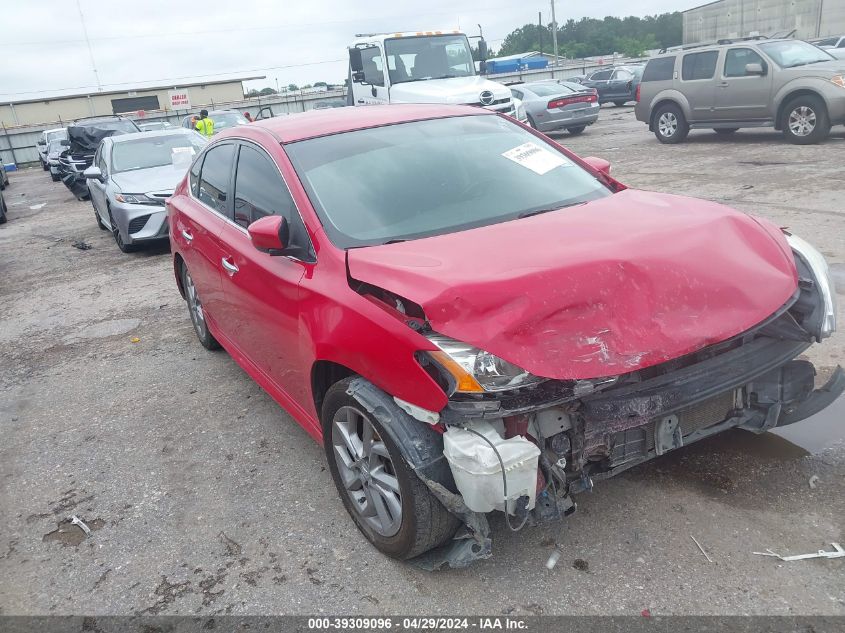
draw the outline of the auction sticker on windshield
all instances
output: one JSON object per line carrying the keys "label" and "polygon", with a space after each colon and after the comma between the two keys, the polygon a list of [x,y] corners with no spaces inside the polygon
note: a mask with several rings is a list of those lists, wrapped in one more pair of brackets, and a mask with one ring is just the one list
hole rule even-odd
{"label": "auction sticker on windshield", "polygon": [[517,163],[531,170],[540,175],[543,175],[555,168],[559,166],[572,166],[571,162],[565,158],[541,147],[532,142],[527,142],[503,153],[502,156]]}

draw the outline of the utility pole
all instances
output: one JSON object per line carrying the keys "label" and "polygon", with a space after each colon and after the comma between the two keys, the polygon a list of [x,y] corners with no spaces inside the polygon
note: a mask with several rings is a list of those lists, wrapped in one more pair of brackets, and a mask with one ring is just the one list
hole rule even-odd
{"label": "utility pole", "polygon": [[540,52],[541,56],[543,52],[542,24],[542,13],[538,11],[538,35]]}
{"label": "utility pole", "polygon": [[554,64],[555,68],[558,64],[558,59],[557,24],[555,16],[555,0],[551,0],[551,8],[552,30]]}
{"label": "utility pole", "polygon": [[93,71],[97,85],[98,92],[102,92],[102,88],[95,62],[92,49],[80,3],[80,0],[76,0],[77,7],[81,22],[84,37],[86,42]]}

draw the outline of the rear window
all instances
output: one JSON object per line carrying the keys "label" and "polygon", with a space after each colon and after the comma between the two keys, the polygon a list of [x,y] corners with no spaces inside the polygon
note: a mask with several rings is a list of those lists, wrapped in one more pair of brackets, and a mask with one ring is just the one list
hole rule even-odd
{"label": "rear window", "polygon": [[673,78],[676,56],[670,56],[650,60],[646,66],[642,78],[642,82],[671,80]]}
{"label": "rear window", "polygon": [[708,52],[693,53],[685,55],[682,62],[682,78],[684,81],[710,79],[714,76],[719,54],[718,51],[706,51]]}
{"label": "rear window", "polygon": [[541,97],[550,97],[565,94],[569,94],[573,92],[571,88],[555,83],[551,83],[547,84],[533,84],[529,86],[525,86],[525,89]]}

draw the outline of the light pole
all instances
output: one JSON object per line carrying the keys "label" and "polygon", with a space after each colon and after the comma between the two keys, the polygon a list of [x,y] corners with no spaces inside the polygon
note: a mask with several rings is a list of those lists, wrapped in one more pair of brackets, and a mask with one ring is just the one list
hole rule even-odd
{"label": "light pole", "polygon": [[79,14],[85,41],[86,42],[93,71],[97,85],[97,89],[101,92],[102,88],[94,58],[93,53],[84,18],[79,0],[76,1],[77,9]]}
{"label": "light pole", "polygon": [[557,25],[555,15],[555,0],[551,0],[552,35],[553,45],[554,64],[555,68],[558,64],[558,53],[557,30]]}

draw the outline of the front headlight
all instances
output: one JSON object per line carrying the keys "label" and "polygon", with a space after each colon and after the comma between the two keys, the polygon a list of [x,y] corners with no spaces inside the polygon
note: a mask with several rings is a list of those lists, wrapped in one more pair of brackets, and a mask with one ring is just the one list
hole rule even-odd
{"label": "front headlight", "polygon": [[789,233],[785,233],[787,241],[794,252],[803,259],[812,273],[823,302],[823,310],[819,330],[816,334],[819,341],[831,335],[836,329],[836,298],[834,285],[828,265],[823,255],[813,246],[798,236]]}
{"label": "front headlight", "polygon": [[114,198],[119,202],[123,203],[138,204],[151,204],[154,202],[144,195],[140,194],[117,193]]}
{"label": "front headlight", "polygon": [[534,385],[544,381],[545,379],[534,375],[519,367],[486,351],[439,334],[431,334],[427,337],[442,351],[436,352],[428,352],[455,380],[455,391],[465,393],[499,392]]}
{"label": "front headlight", "polygon": [[831,82],[840,87],[845,88],[845,76],[841,75],[836,75],[831,78],[830,79]]}

